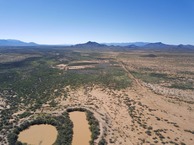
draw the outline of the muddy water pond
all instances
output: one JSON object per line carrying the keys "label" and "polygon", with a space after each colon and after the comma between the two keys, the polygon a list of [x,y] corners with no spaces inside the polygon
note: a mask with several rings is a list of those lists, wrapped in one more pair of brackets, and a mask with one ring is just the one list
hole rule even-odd
{"label": "muddy water pond", "polygon": [[89,129],[89,126],[88,121],[87,121],[85,112],[75,111],[74,112],[70,112],[69,114],[70,118],[73,123],[73,136],[72,145],[89,145],[89,141],[91,140],[91,133]]}
{"label": "muddy water pond", "polygon": [[18,137],[18,140],[22,142],[22,143],[26,143],[32,145],[51,145],[55,142],[57,138],[57,134],[58,134],[56,129],[55,127],[51,125],[42,124],[40,125],[34,125],[29,127],[28,129],[24,130],[21,132],[20,133]]}

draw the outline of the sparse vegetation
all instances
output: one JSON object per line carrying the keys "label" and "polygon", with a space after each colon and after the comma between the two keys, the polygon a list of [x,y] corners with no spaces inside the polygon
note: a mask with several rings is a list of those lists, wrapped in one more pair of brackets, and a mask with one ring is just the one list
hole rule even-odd
{"label": "sparse vegetation", "polygon": [[[193,112],[194,77],[193,66],[194,58],[192,53],[169,52],[134,50],[126,50],[114,48],[114,50],[99,51],[98,49],[92,50],[90,48],[78,50],[78,48],[56,47],[42,46],[39,48],[0,48],[0,58],[4,58],[0,62],[0,144],[8,144],[7,138],[10,144],[23,144],[17,140],[18,133],[33,124],[52,124],[57,128],[59,135],[55,144],[71,144],[72,134],[72,124],[66,114],[61,115],[62,110],[68,108],[67,111],[86,111],[87,119],[90,125],[90,130],[92,134],[90,144],[93,145],[95,140],[100,145],[105,145],[109,143],[116,144],[189,144],[193,141],[193,132],[192,123],[187,117],[193,117],[192,110]],[[58,65],[65,66],[60,70]],[[188,122],[183,126],[180,122]],[[72,110],[71,107],[79,107]],[[178,107],[182,111],[176,111]],[[102,135],[101,132],[98,128],[102,128]],[[87,65],[92,67],[86,67]]]}
{"label": "sparse vegetation", "polygon": [[131,71],[131,75],[132,74],[139,79],[140,79],[145,82],[148,83],[155,83],[157,84],[163,81],[169,81],[173,79],[169,77],[168,76],[167,74],[159,73],[152,73],[154,72],[148,73],[147,71],[147,73],[139,71],[140,72],[135,71]]}
{"label": "sparse vegetation", "polygon": [[176,83],[171,85],[170,88],[174,88],[184,90],[190,90],[188,89],[193,90],[194,90],[194,86],[193,82],[183,82],[179,83]]}

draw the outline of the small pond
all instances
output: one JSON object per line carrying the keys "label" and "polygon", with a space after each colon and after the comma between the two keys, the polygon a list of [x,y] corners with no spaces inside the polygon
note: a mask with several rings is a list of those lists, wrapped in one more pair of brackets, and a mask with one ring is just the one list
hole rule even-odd
{"label": "small pond", "polygon": [[19,133],[18,137],[18,141],[32,145],[51,145],[56,141],[58,132],[57,133],[57,129],[54,126],[45,124],[40,124],[42,125],[33,125],[28,128],[29,129],[23,130],[23,131]]}
{"label": "small pond", "polygon": [[70,118],[73,123],[73,136],[72,145],[89,145],[89,141],[91,140],[91,134],[85,112],[75,111],[74,112],[70,112],[69,114]]}

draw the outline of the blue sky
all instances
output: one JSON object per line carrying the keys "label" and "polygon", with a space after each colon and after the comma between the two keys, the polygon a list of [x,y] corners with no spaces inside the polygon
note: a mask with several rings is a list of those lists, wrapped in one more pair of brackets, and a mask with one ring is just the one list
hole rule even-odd
{"label": "blue sky", "polygon": [[107,42],[135,42],[139,41],[150,42],[159,42],[159,41],[170,44],[194,44],[194,0],[0,0],[0,39],[17,39],[28,42],[33,41],[42,44],[69,44],[80,43],[88,41]]}

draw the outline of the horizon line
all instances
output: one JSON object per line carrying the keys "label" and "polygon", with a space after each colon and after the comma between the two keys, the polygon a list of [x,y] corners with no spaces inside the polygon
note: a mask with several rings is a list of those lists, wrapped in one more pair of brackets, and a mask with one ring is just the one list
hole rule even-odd
{"label": "horizon line", "polygon": [[57,45],[62,46],[66,45],[67,46],[79,44],[84,44],[90,42],[95,42],[101,44],[115,44],[113,43],[117,44],[121,44],[132,43],[148,43],[146,44],[153,43],[160,43],[168,45],[194,45],[194,44],[186,43],[188,44],[182,43],[175,44],[173,43],[167,43],[160,41],[149,42],[147,41],[136,41],[120,42],[115,42],[117,41],[113,42],[100,42],[92,40],[84,41],[85,42],[66,43],[54,43],[56,44],[52,43],[54,44],[43,43],[39,43],[32,41],[25,41],[17,39],[0,39],[1,40],[5,40],[9,41],[10,40],[14,41],[18,41],[26,43],[34,43],[38,45]]}

